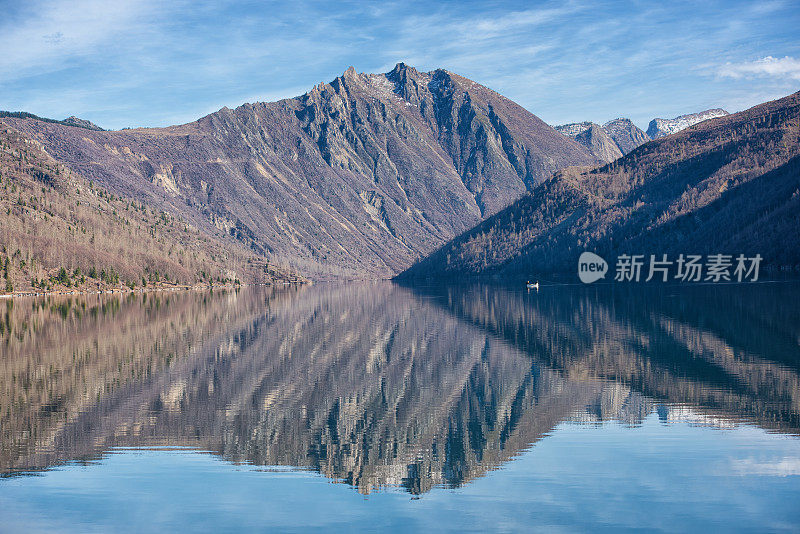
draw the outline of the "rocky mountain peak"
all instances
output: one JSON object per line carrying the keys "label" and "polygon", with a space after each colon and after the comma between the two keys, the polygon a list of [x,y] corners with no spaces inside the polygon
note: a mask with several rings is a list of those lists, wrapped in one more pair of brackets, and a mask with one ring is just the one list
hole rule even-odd
{"label": "rocky mountain peak", "polygon": [[639,146],[649,141],[649,137],[628,118],[617,118],[605,123],[602,127],[605,131],[616,143],[623,155],[627,154]]}
{"label": "rocky mountain peak", "polygon": [[42,125],[25,117],[14,117],[15,124],[78,172],[110,189],[149,202],[218,236],[239,241],[254,250],[314,278],[390,277],[484,218],[502,209],[564,166],[596,164],[596,159],[581,145],[561,135],[525,109],[480,84],[444,70],[423,72],[399,62],[389,73],[361,74],[351,67],[329,83],[321,83],[301,96],[271,103],[259,102],[213,113],[190,124],[142,131],[80,133],[61,124]]}
{"label": "rocky mountain peak", "polygon": [[398,62],[395,66],[387,75],[392,78],[401,78],[410,76],[413,77],[417,76],[420,74],[418,70],[412,66],[408,65],[403,62]]}
{"label": "rocky mountain peak", "polygon": [[591,128],[591,127],[596,124],[585,120],[584,122],[575,123],[571,123],[567,124],[554,126],[555,129],[566,136],[573,137]]}
{"label": "rocky mountain peak", "polygon": [[600,125],[592,122],[585,121],[580,123],[572,123],[553,127],[562,134],[575,140],[587,148],[600,160],[607,163],[613,161],[622,156],[622,153],[616,143]]}
{"label": "rocky mountain peak", "polygon": [[710,119],[728,115],[729,113],[723,109],[719,108],[715,108],[696,113],[683,115],[670,119],[655,118],[650,122],[647,130],[647,134],[651,139],[655,139],[678,132],[700,122]]}
{"label": "rocky mountain peak", "polygon": [[411,103],[417,105],[424,99],[431,78],[429,74],[420,72],[416,69],[401,62],[396,65],[390,72],[385,75],[386,79],[394,84],[394,92],[399,96]]}

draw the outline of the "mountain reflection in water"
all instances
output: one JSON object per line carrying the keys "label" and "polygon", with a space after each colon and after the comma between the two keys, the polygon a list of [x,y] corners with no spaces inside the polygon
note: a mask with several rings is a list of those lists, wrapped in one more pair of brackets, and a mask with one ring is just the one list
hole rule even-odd
{"label": "mountain reflection in water", "polygon": [[229,291],[23,299],[0,303],[0,472],[6,476],[35,472],[69,461],[89,462],[118,447],[183,446],[212,452],[231,462],[312,469],[366,493],[385,486],[399,486],[416,495],[437,486],[457,487],[514,458],[565,421],[618,421],[635,426],[655,410],[664,420],[688,418],[697,423],[724,426],[748,422],[772,431],[796,435],[800,429],[800,287],[794,284],[647,289],[569,288],[529,294],[515,289],[478,285],[406,289],[388,282]]}

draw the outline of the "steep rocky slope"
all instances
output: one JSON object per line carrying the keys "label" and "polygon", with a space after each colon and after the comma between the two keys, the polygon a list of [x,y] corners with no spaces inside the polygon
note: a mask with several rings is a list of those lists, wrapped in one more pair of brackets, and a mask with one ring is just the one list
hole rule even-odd
{"label": "steep rocky slope", "polygon": [[650,140],[647,135],[627,118],[617,118],[606,123],[602,126],[592,122],[572,123],[553,127],[560,133],[575,140],[588,149],[595,157],[604,162],[609,163]]}
{"label": "steep rocky slope", "polygon": [[192,123],[166,128],[101,132],[30,119],[6,118],[13,126],[41,143],[47,152],[74,171],[115,193],[181,217],[212,237],[231,236],[274,262],[282,262],[315,278],[366,278],[391,276],[516,199],[566,165],[593,164],[597,161],[582,145],[564,137],[524,109],[487,88],[447,71],[420,72],[401,63],[387,74],[358,74],[352,68],[330,83],[320,84],[300,97],[269,103],[245,104],[233,110],[225,108]]}
{"label": "steep rocky slope", "polygon": [[578,123],[555,126],[556,130],[565,135],[574,139],[585,147],[602,162],[608,163],[622,156],[622,153],[614,140],[606,133],[604,129],[595,123],[587,122]]}
{"label": "steep rocky slope", "polygon": [[64,289],[89,289],[160,284],[166,281],[189,284],[238,279],[244,282],[269,281],[272,275],[284,280],[286,275],[265,266],[265,260],[231,238],[223,239],[212,238],[179,218],[124,197],[117,196],[78,175],[46,154],[38,142],[7,126],[0,119],[0,293]]}
{"label": "steep rocky slope", "polygon": [[651,139],[655,139],[678,132],[700,122],[710,119],[728,115],[727,111],[718,108],[704,111],[697,113],[682,115],[672,119],[655,118],[650,122],[646,133]]}
{"label": "steep rocky slope", "polygon": [[625,118],[617,118],[605,123],[602,127],[605,132],[612,138],[624,156],[639,146],[649,141],[651,139],[629,119]]}
{"label": "steep rocky slope", "polygon": [[406,277],[448,276],[471,274],[497,274],[527,276],[536,273],[562,272],[574,274],[579,254],[587,249],[612,258],[620,254],[716,253],[762,255],[766,267],[776,269],[800,267],[800,147],[800,92],[755,107],[745,111],[698,124],[681,132],[650,142],[611,164],[593,170],[576,168],[563,170],[521,200],[462,235],[402,275]]}

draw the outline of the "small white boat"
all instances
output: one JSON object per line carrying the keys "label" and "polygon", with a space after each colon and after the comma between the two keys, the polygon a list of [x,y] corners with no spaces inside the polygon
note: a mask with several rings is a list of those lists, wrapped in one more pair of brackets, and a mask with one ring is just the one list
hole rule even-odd
{"label": "small white boat", "polygon": [[532,283],[529,281],[527,281],[526,285],[527,289],[534,289],[538,291],[539,289],[539,282]]}

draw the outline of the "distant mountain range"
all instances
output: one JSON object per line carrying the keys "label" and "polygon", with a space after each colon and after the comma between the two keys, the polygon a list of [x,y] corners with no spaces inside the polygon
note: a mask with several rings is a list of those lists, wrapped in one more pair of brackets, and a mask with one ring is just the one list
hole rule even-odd
{"label": "distant mountain range", "polygon": [[537,273],[575,272],[579,254],[586,249],[605,255],[657,253],[760,253],[772,267],[800,266],[800,131],[800,92],[744,111],[708,120],[674,134],[654,140],[610,164],[597,168],[571,168],[562,170],[514,204],[465,233],[404,273],[401,278],[478,275],[531,276]]}
{"label": "distant mountain range", "polygon": [[3,117],[3,124],[40,143],[44,150],[74,172],[115,194],[179,217],[214,239],[238,241],[256,254],[317,279],[391,277],[488,216],[494,214],[567,165],[596,165],[597,159],[582,145],[561,135],[530,112],[480,84],[441,69],[426,73],[401,63],[386,74],[360,74],[351,68],[330,83],[319,84],[303,96],[272,103],[245,104],[233,110],[226,108],[188,124],[165,128],[97,131],[29,118]]}
{"label": "distant mountain range", "polygon": [[679,116],[673,119],[667,119],[655,118],[650,122],[646,133],[651,139],[655,139],[678,132],[700,122],[710,119],[728,115],[729,113],[723,109],[711,109],[697,113],[689,114]]}
{"label": "distant mountain range", "polygon": [[609,134],[600,126],[594,123],[588,122],[582,122],[556,126],[554,128],[565,136],[572,138],[584,146],[594,155],[600,160],[607,163],[615,160],[623,155],[621,149]]}
{"label": "distant mountain range", "polygon": [[678,132],[702,121],[727,115],[727,111],[720,109],[710,109],[702,112],[684,115],[671,119],[656,118],[651,121],[646,133],[637,127],[628,118],[618,118],[610,121],[601,126],[592,122],[572,123],[554,126],[557,131],[575,140],[587,148],[595,157],[604,162],[609,163],[626,154],[648,141]]}

